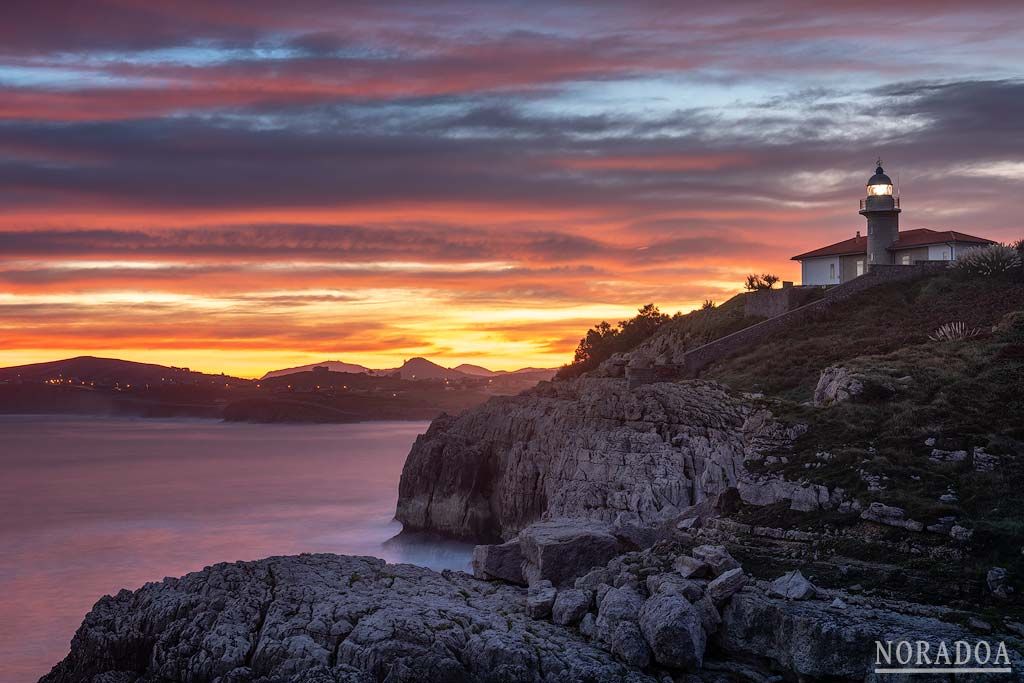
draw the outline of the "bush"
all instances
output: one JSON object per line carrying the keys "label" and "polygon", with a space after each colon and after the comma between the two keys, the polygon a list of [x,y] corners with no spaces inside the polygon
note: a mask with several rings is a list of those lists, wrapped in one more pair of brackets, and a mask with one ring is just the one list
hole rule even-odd
{"label": "bush", "polygon": [[1012,247],[1000,244],[994,244],[986,247],[976,248],[965,251],[957,260],[953,262],[952,267],[961,274],[973,277],[982,277],[1006,274],[1020,269],[1022,261],[1019,251]]}
{"label": "bush", "polygon": [[942,342],[947,341],[959,341],[974,337],[980,334],[982,330],[975,328],[968,329],[964,322],[951,322],[943,325],[936,329],[934,333],[928,336],[929,340]]}
{"label": "bush", "polygon": [[556,376],[560,379],[568,379],[593,369],[616,353],[629,351],[648,338],[662,325],[672,318],[668,315],[663,313],[652,303],[641,307],[636,316],[628,320],[620,321],[616,327],[604,321],[589,330],[585,337],[581,339],[575,353],[573,362],[560,368]]}
{"label": "bush", "polygon": [[778,276],[766,273],[761,275],[751,274],[746,277],[744,284],[745,289],[749,291],[756,291],[770,289],[781,279]]}
{"label": "bush", "polygon": [[1004,315],[998,323],[993,328],[993,332],[999,340],[1014,343],[1024,343],[1024,310],[1013,311]]}

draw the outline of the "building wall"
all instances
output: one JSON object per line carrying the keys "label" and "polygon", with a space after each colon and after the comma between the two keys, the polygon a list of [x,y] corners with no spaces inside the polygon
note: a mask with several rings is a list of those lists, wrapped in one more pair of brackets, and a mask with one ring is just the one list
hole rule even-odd
{"label": "building wall", "polygon": [[939,245],[929,245],[927,248],[928,253],[927,258],[934,261],[943,260],[952,260],[953,258],[951,245],[945,244],[941,244]]}
{"label": "building wall", "polygon": [[[840,257],[840,282],[846,282],[855,278],[867,272],[866,254],[854,254]],[[858,262],[862,265],[859,274],[857,266]]]}
{"label": "building wall", "polygon": [[806,285],[831,285],[840,283],[841,266],[839,257],[807,258],[801,262],[802,271],[801,284]]}
{"label": "building wall", "polygon": [[902,249],[894,251],[894,265],[912,265],[918,261],[930,260],[930,249],[926,246],[907,249]]}

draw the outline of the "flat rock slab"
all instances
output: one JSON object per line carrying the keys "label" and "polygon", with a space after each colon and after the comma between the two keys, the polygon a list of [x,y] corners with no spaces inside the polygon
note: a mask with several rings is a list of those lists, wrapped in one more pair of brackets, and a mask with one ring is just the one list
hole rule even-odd
{"label": "flat rock slab", "polygon": [[530,525],[520,532],[519,541],[524,558],[532,565],[530,573],[535,580],[550,580],[555,586],[568,584],[596,567],[603,566],[614,557],[623,551],[622,545],[606,524],[584,519],[555,519]]}
{"label": "flat rock slab", "polygon": [[488,584],[456,571],[439,573],[409,565],[390,565],[376,558],[329,555],[305,555],[216,565],[178,579],[169,579],[99,600],[72,640],[70,653],[40,683],[94,683],[99,680],[138,683],[187,683],[287,681],[291,683],[343,683],[449,681],[456,683],[499,681],[539,683],[543,680],[654,683],[652,678],[615,660],[611,654],[583,640],[575,631],[530,618],[525,613],[526,589],[502,584]]}

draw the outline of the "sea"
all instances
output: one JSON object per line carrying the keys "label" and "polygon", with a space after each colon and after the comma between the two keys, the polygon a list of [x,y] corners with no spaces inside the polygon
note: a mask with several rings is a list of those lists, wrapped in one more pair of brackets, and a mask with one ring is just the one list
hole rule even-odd
{"label": "sea", "polygon": [[341,425],[256,425],[203,420],[33,416],[0,416],[0,666],[4,683],[33,683],[67,654],[71,638],[86,613],[101,596],[200,569],[214,563],[311,552],[367,555],[439,569],[468,569],[471,545],[433,538],[393,539],[402,527],[393,519],[401,470],[412,443],[427,428],[426,422],[371,422]]}

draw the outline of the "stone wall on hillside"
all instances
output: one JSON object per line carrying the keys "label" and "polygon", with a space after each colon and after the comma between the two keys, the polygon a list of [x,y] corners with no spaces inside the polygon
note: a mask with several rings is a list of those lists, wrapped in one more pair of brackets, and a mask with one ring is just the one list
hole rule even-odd
{"label": "stone wall on hillside", "polygon": [[804,286],[796,287],[788,286],[780,289],[760,290],[744,294],[744,315],[748,317],[755,317],[772,318],[804,305],[824,295],[825,289],[821,287]]}
{"label": "stone wall on hillside", "polygon": [[778,332],[804,323],[821,315],[835,304],[846,300],[868,289],[893,282],[908,281],[940,272],[948,267],[949,262],[922,262],[911,266],[899,265],[873,265],[869,273],[827,290],[822,298],[743,329],[686,352],[683,356],[683,362],[672,366],[671,371],[653,368],[638,372],[633,368],[627,367],[626,371],[629,387],[634,388],[648,383],[695,376],[702,369],[712,363],[759,344]]}

